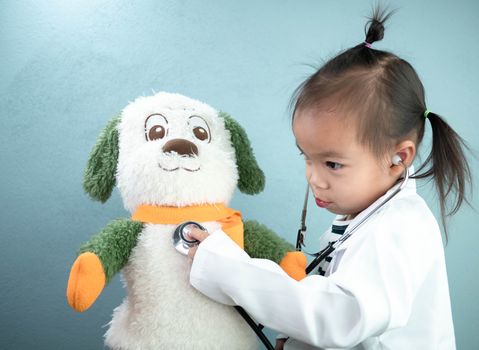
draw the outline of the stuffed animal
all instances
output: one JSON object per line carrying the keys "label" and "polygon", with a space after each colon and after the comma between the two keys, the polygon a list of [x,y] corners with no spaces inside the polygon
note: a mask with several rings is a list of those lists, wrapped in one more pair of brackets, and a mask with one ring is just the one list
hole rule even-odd
{"label": "stuffed animal", "polygon": [[306,258],[266,227],[254,221],[242,221],[240,212],[227,206],[236,188],[246,194],[255,194],[264,190],[264,176],[255,159],[245,132],[233,118],[199,101],[177,94],[161,92],[149,97],[139,97],[108,123],[93,149],[84,174],[84,188],[93,199],[106,202],[116,184],[125,207],[133,217],[114,220],[79,249],[79,254],[71,269],[67,290],[67,300],[71,307],[80,312],[89,308],[116,273],[122,270],[127,295],[122,304],[114,310],[113,317],[105,336],[105,344],[112,349],[130,350],[177,349],[254,349],[258,346],[255,334],[234,308],[216,303],[196,291],[189,283],[190,260],[176,251],[172,243],[172,235],[178,224],[189,220],[198,222],[211,232],[220,228],[252,257],[269,259],[278,263],[296,280],[305,276]]}

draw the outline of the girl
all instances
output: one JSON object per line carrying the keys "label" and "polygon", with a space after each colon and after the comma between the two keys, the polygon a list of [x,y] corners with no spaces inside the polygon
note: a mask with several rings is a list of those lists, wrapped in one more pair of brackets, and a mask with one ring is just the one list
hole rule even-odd
{"label": "girl", "polygon": [[[327,241],[335,240],[376,209],[375,213],[334,251],[317,273],[297,281],[287,276],[280,267],[269,261],[250,258],[220,231],[210,234],[196,230],[191,234],[203,243],[189,251],[193,260],[190,279],[192,285],[206,295],[221,303],[242,306],[260,323],[289,335],[289,339],[278,340],[276,349],[350,348],[363,349],[455,349],[455,342],[442,240],[438,224],[425,202],[416,192],[414,179],[432,177],[436,183],[441,204],[442,224],[447,214],[455,213],[465,199],[465,185],[472,180],[463,150],[464,143],[442,118],[426,109],[423,87],[415,71],[409,63],[393,54],[372,48],[374,42],[382,39],[385,20],[391,15],[377,10],[368,24],[365,41],[331,59],[300,86],[295,95],[292,128],[298,147],[305,157],[307,178],[318,206],[338,215],[331,229],[325,236]],[[399,187],[406,166],[412,172],[412,164],[428,121],[433,133],[432,150],[418,173],[427,166],[427,170],[412,177],[404,188],[377,210],[378,205]],[[446,198],[455,193],[452,210],[447,213]]]}

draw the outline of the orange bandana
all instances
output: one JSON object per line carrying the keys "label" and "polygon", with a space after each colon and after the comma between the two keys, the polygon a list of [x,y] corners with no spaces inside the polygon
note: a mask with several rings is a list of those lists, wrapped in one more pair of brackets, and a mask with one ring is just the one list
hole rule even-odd
{"label": "orange bandana", "polygon": [[175,207],[148,205],[140,205],[136,210],[132,216],[132,220],[148,223],[157,224],[173,224],[177,225],[186,221],[195,221],[199,223],[213,221],[219,222],[223,231],[244,250],[243,227],[243,223],[241,219],[241,213],[238,211],[220,204],[207,204],[205,205],[183,207]]}

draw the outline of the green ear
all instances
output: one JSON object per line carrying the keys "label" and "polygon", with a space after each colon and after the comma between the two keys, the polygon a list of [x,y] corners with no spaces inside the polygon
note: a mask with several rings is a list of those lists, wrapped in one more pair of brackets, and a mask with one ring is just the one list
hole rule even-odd
{"label": "green ear", "polygon": [[221,111],[218,116],[224,118],[225,126],[230,133],[231,137],[231,141],[235,149],[236,161],[239,175],[238,186],[241,192],[248,194],[257,194],[264,190],[265,182],[265,177],[263,172],[258,165],[253,153],[249,140],[245,131],[231,116]]}
{"label": "green ear", "polygon": [[89,194],[92,199],[100,201],[103,203],[107,201],[111,195],[114,186],[116,182],[115,176],[117,167],[119,147],[118,146],[118,133],[117,126],[120,120],[120,116],[117,116],[109,121],[107,125],[98,138],[96,143],[92,150],[84,173],[83,186],[85,191]]}

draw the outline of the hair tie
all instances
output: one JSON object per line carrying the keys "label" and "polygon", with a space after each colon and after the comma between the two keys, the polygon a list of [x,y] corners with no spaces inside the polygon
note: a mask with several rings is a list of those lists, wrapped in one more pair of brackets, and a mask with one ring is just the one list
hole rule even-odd
{"label": "hair tie", "polygon": [[430,112],[427,108],[423,114],[425,119],[426,118],[427,119]]}
{"label": "hair tie", "polygon": [[367,42],[368,41],[364,41],[364,44],[367,48],[371,48],[372,46],[372,44]]}

